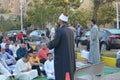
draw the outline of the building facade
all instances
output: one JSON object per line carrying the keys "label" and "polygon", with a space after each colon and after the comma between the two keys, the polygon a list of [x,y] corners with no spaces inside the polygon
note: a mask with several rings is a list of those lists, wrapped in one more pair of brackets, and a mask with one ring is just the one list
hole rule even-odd
{"label": "building facade", "polygon": [[[0,0],[0,8],[6,10],[8,12],[18,15],[20,14],[20,0]],[[23,10],[27,10],[27,4],[31,1],[33,0],[22,0]]]}

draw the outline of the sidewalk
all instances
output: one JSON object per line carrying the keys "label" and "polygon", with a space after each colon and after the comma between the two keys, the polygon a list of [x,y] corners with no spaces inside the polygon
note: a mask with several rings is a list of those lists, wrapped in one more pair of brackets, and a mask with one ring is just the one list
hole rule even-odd
{"label": "sidewalk", "polygon": [[[86,75],[87,76],[83,76],[82,78],[85,78],[82,80],[120,80],[120,72],[116,73],[115,73],[103,76],[94,78],[95,79],[91,79],[91,77]],[[82,79],[77,79],[80,80]],[[80,77],[80,78],[81,78],[81,77]]]}
{"label": "sidewalk", "polygon": [[[120,69],[118,68],[114,68],[105,66],[104,69],[104,75],[99,77],[96,76],[94,79],[95,80],[120,80]],[[93,80],[91,76],[89,74],[85,74],[84,73],[83,71],[83,73],[84,75],[80,76],[81,75],[78,76],[78,78],[83,78],[85,80]],[[80,62],[75,63],[78,65],[75,65],[80,67],[85,65],[87,64],[83,64],[83,63],[79,61]],[[80,80],[81,80],[81,79],[77,79]],[[80,73],[79,73],[80,74],[82,74]]]}
{"label": "sidewalk", "polygon": [[102,79],[95,79],[98,80],[120,80],[120,72],[116,73],[115,73],[103,76],[103,77],[100,78]]}

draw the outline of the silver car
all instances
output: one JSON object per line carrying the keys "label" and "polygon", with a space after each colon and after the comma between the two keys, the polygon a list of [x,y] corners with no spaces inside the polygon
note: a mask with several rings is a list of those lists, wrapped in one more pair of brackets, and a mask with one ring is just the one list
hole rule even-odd
{"label": "silver car", "polygon": [[29,36],[29,41],[40,41],[41,34],[44,33],[46,35],[44,30],[35,30],[31,32]]}
{"label": "silver car", "polygon": [[7,37],[11,37],[15,32],[17,34],[21,32],[21,30],[11,30],[7,32]]}

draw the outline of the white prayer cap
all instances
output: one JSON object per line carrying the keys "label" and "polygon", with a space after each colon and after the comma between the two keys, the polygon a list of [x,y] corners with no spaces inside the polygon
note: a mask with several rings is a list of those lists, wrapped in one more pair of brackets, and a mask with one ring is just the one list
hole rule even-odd
{"label": "white prayer cap", "polygon": [[17,35],[17,33],[12,33],[15,35]]}
{"label": "white prayer cap", "polygon": [[62,13],[59,17],[59,19],[65,22],[68,22],[68,15],[64,13]]}

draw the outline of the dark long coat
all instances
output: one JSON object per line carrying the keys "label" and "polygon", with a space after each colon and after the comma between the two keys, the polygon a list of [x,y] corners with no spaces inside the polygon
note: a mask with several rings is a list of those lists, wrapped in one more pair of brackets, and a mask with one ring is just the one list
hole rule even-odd
{"label": "dark long coat", "polygon": [[55,62],[54,60],[55,73],[55,77],[56,79],[54,80],[65,80],[66,71],[67,72],[71,73],[70,74],[70,76],[71,80],[74,80],[75,64],[75,60],[74,45],[74,36],[73,31],[65,26],[60,27],[62,28],[58,28],[55,34],[55,36],[54,40],[49,43],[48,48],[52,49],[53,47],[55,50],[55,60],[54,58]]}

